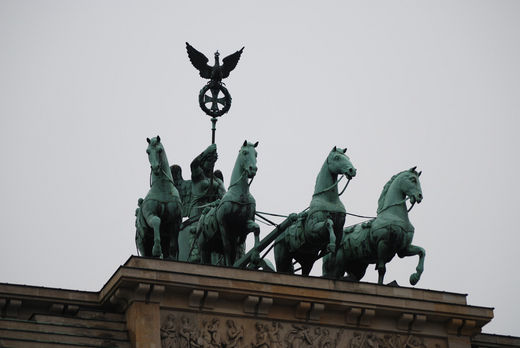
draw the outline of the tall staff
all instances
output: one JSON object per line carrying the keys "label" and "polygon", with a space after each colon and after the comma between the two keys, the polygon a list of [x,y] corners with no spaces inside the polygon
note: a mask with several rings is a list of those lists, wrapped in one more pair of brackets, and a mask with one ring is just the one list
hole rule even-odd
{"label": "tall staff", "polygon": [[[228,56],[223,59],[223,64],[221,65],[219,59],[220,55],[218,51],[214,53],[215,61],[214,67],[207,64],[209,60],[205,55],[198,51],[186,42],[186,47],[189,59],[194,67],[198,70],[201,77],[211,80],[199,91],[199,105],[205,114],[211,117],[212,129],[211,144],[215,144],[216,136],[216,125],[218,118],[227,113],[231,106],[232,98],[226,87],[222,84],[222,79],[227,78],[232,70],[236,67],[244,48]],[[214,162],[211,170],[210,183],[207,194],[212,195],[214,180]],[[198,236],[197,234],[190,248],[188,256],[189,261]]]}

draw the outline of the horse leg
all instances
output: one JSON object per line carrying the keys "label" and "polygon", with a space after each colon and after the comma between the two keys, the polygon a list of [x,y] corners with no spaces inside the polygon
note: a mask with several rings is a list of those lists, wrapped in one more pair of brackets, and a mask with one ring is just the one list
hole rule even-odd
{"label": "horse leg", "polygon": [[382,240],[381,239],[377,245],[377,261],[376,268],[378,271],[379,276],[378,279],[378,284],[383,284],[384,274],[385,276],[386,271],[386,267],[385,262],[388,249],[388,247],[386,241]]}
{"label": "horse leg", "polygon": [[235,251],[232,247],[233,247],[233,243],[231,240],[230,236],[232,236],[232,232],[227,224],[223,221],[218,221],[220,231],[223,249],[224,258],[225,266],[233,266]]}
{"label": "horse leg", "polygon": [[314,263],[314,257],[313,259],[307,260],[301,262],[301,267],[302,275],[308,276],[310,273],[312,269],[312,267]]}
{"label": "horse leg", "polygon": [[194,234],[198,236],[198,239],[193,240],[194,245],[198,247],[198,250],[200,259],[200,263],[205,264],[211,264],[211,251],[208,245],[208,238],[205,233],[205,227],[204,222],[205,216],[202,216],[199,221],[196,225],[195,232]]}
{"label": "horse leg", "polygon": [[333,226],[335,236],[336,240],[336,250],[338,250],[343,240],[343,227],[345,223],[345,215],[341,215],[341,216],[337,218]]}
{"label": "horse leg", "polygon": [[168,205],[170,217],[170,223],[168,226],[169,238],[170,236],[169,251],[170,259],[178,260],[179,247],[178,240],[179,232],[182,219],[181,215],[182,213],[179,205],[175,203],[171,203]]}
{"label": "horse leg", "polygon": [[178,260],[178,236],[178,229],[172,236],[170,240],[170,248],[169,246],[170,254],[170,258],[174,260]]}
{"label": "horse leg", "polygon": [[329,218],[328,217],[325,221],[321,221],[317,223],[316,223],[310,228],[310,232],[312,235],[321,234],[324,229],[326,230],[329,236],[329,239],[327,249],[329,252],[334,253],[336,249],[336,235],[333,228],[333,221]]}
{"label": "horse leg", "polygon": [[[163,232],[162,236],[161,237],[161,244],[162,258],[166,259],[170,259],[171,257],[170,250],[171,240],[171,236],[166,233]],[[163,222],[162,226],[165,231],[169,226],[167,225]]]}
{"label": "horse leg", "polygon": [[345,271],[344,264],[344,260],[345,254],[342,248],[339,248],[335,254],[330,253],[326,254],[323,258],[322,268],[322,272],[323,276],[330,278],[338,278],[342,277]]}
{"label": "horse leg", "polygon": [[[259,234],[260,236],[260,228],[258,224],[253,221],[255,220],[248,220],[247,222],[246,237],[249,232],[253,232],[254,236],[254,240],[253,253],[251,257],[251,263],[256,264],[260,263],[260,255],[256,248],[258,245],[260,241]],[[241,257],[240,253],[239,253],[241,245],[239,245],[241,244],[237,245],[237,259]]]}
{"label": "horse leg", "polygon": [[416,285],[419,280],[424,269],[425,250],[421,247],[409,244],[407,248],[397,254],[401,258],[406,256],[410,256],[419,255],[419,260],[418,264],[416,268],[416,273],[411,275],[409,280],[411,285]]}
{"label": "horse leg", "polygon": [[207,242],[203,241],[199,238],[199,247],[200,259],[201,263],[206,264],[211,264],[212,262],[211,253],[210,249],[207,245]]}
{"label": "horse leg", "polygon": [[247,223],[247,229],[248,233],[250,231],[254,233],[254,238],[255,242],[254,243],[254,247],[256,247],[259,243],[260,239],[259,238],[260,232],[260,228],[258,224],[252,220],[248,220]]}
{"label": "horse leg", "polygon": [[367,263],[359,262],[355,262],[353,263],[348,265],[346,269],[348,274],[348,278],[352,280],[359,281],[362,279],[366,272],[368,265]]}
{"label": "horse leg", "polygon": [[245,242],[243,243],[237,242],[235,257],[235,260],[238,260],[245,255]]}
{"label": "horse leg", "polygon": [[276,268],[277,272],[287,273],[294,274],[294,267],[292,263],[292,259],[290,256],[288,248],[285,244],[285,240],[281,240],[279,241],[275,241],[274,251]]}
{"label": "horse leg", "polygon": [[161,244],[160,229],[161,219],[157,216],[154,215],[147,218],[147,224],[154,229],[154,241],[152,250],[152,254],[153,256],[163,258],[163,252],[162,254]]}
{"label": "horse leg", "polygon": [[330,278],[334,278],[335,276],[336,270],[336,266],[334,262],[332,262],[330,254],[326,254],[323,258],[322,263],[322,273],[323,277]]}
{"label": "horse leg", "polygon": [[336,249],[336,235],[333,228],[333,222],[329,217],[325,222],[325,227],[327,230],[329,234],[329,243],[327,247],[327,250],[331,253],[335,253]]}

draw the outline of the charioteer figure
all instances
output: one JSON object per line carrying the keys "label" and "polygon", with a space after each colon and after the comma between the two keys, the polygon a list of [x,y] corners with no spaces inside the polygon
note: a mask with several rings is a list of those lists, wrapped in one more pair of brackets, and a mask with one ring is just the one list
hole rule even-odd
{"label": "charioteer figure", "polygon": [[212,144],[207,148],[192,161],[190,166],[191,172],[191,180],[187,181],[182,179],[181,169],[179,165],[172,166],[172,174],[175,183],[182,197],[184,209],[183,213],[188,219],[183,222],[182,228],[179,236],[180,250],[179,258],[184,261],[199,262],[200,258],[197,243],[194,242],[196,238],[196,224],[205,209],[217,203],[221,197],[222,198],[226,191],[223,180],[222,174],[219,170],[213,171],[218,157],[216,144]]}
{"label": "charioteer figure", "polygon": [[205,207],[221,198],[225,194],[226,190],[222,178],[215,175],[214,168],[216,161],[218,158],[216,144],[212,144],[203,152],[192,161],[191,166],[192,192],[192,196],[189,215],[190,218],[200,216]]}

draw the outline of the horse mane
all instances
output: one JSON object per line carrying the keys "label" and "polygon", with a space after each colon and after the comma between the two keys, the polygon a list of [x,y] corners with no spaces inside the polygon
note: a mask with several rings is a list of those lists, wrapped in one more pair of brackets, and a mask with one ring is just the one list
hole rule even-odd
{"label": "horse mane", "polygon": [[384,207],[383,205],[390,186],[395,180],[395,179],[403,173],[407,172],[410,170],[405,170],[403,171],[398,173],[391,177],[391,179],[387,182],[383,188],[382,192],[379,198],[378,203],[377,213],[381,213],[380,212]]}
{"label": "horse mane", "polygon": [[332,149],[327,156],[316,178],[315,182],[314,193],[316,194],[317,187],[319,183],[322,178],[322,175],[324,175],[324,173],[323,171],[325,166],[328,166],[329,160],[330,157],[335,154],[339,154],[343,155],[344,153],[342,150],[335,147],[335,148]]}

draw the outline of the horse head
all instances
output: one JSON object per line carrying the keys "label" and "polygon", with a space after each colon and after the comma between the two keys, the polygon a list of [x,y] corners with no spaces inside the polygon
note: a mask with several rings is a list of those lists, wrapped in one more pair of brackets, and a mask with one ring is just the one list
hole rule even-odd
{"label": "horse head", "polygon": [[338,148],[335,146],[329,154],[327,158],[327,162],[329,170],[332,174],[344,174],[349,180],[356,176],[356,169],[352,164],[349,157],[345,154],[347,150],[346,148],[344,149]]}
{"label": "horse head", "polygon": [[256,147],[258,146],[258,142],[253,144],[245,140],[239,152],[240,165],[240,169],[241,173],[245,174],[248,178],[252,179],[256,175],[257,169],[257,164],[256,166],[257,158],[257,154]]}
{"label": "horse head", "polygon": [[417,172],[415,167],[414,167],[402,173],[400,177],[400,187],[404,194],[408,196],[412,204],[419,203],[421,202],[423,198],[421,186],[419,179],[422,172]]}
{"label": "horse head", "polygon": [[148,146],[146,151],[148,155],[149,160],[152,172],[157,175],[159,174],[164,164],[164,150],[163,146],[160,141],[160,137],[158,136],[151,139],[147,138]]}

